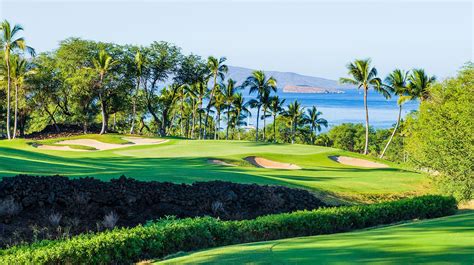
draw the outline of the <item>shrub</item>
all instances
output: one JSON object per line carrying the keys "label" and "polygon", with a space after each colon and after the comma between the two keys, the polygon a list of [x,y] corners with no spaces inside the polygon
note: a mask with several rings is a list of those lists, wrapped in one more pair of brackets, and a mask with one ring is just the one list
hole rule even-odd
{"label": "shrub", "polygon": [[132,228],[122,228],[95,234],[85,234],[68,239],[55,241],[43,241],[29,245],[13,247],[0,252],[0,264],[85,264],[128,263],[142,259],[156,257],[162,257],[180,251],[187,251],[239,243],[269,240],[292,237],[335,233],[406,220],[438,217],[453,214],[456,209],[456,201],[453,197],[433,196],[422,196],[408,199],[364,206],[351,206],[332,208],[323,208],[315,210],[269,215],[250,220],[232,221],[223,221],[209,217],[178,219],[173,217],[162,219]]}
{"label": "shrub", "polygon": [[421,102],[419,112],[415,117],[414,123],[411,129],[411,136],[407,138],[407,150],[410,155],[410,160],[421,169],[425,169],[439,173],[433,176],[434,181],[443,191],[460,199],[468,201],[474,198],[474,106],[474,64],[469,64],[456,77],[434,85],[429,88],[430,99]]}

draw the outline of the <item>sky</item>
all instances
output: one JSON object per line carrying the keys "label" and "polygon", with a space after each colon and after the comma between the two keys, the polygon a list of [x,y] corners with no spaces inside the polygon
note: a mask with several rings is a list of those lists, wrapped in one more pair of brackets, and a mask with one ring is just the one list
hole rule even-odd
{"label": "sky", "polygon": [[354,59],[370,57],[382,76],[394,69],[425,68],[429,73],[441,78],[455,75],[462,65],[473,59],[473,1],[306,1],[273,1],[269,0],[251,1],[190,1],[143,1],[116,1],[112,0],[92,1],[78,1],[0,0],[0,18],[23,25],[26,41],[39,52],[49,51],[57,48],[59,41],[73,36],[87,39],[124,44],[146,45],[154,41],[167,41],[180,46],[185,54],[193,53],[206,57],[210,55],[227,57],[228,64],[256,69],[291,72],[333,79],[346,75],[345,65]]}

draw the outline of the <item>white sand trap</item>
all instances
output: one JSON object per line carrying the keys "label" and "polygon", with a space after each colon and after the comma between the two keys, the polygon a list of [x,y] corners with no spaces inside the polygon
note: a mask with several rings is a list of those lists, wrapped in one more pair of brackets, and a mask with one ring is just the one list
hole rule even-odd
{"label": "white sand trap", "polygon": [[343,156],[330,156],[329,158],[337,162],[345,165],[361,167],[372,168],[387,168],[390,167],[386,165],[381,163],[373,162],[368,160]]}
{"label": "white sand trap", "polygon": [[[114,144],[101,142],[93,139],[80,139],[66,140],[58,142],[56,144],[73,145],[80,145],[85,146],[92,147],[98,150],[107,150],[120,148],[132,146],[137,145],[145,145],[160,144],[168,141],[168,140],[148,138],[132,137],[123,137],[123,139],[130,142],[126,144]],[[76,149],[71,149],[74,150]]]}
{"label": "white sand trap", "polygon": [[250,157],[246,157],[245,160],[258,167],[273,169],[283,169],[294,170],[301,169],[300,167],[294,164],[284,163],[274,161],[259,157],[251,156]]}
{"label": "white sand trap", "polygon": [[208,162],[210,164],[225,166],[230,166],[234,167],[237,166],[223,161],[222,160],[214,159],[208,159],[207,163]]}
{"label": "white sand trap", "polygon": [[48,150],[65,151],[87,151],[89,150],[79,149],[75,149],[68,146],[59,146],[47,145],[43,145],[39,144],[41,145],[35,145],[33,146],[39,149]]}

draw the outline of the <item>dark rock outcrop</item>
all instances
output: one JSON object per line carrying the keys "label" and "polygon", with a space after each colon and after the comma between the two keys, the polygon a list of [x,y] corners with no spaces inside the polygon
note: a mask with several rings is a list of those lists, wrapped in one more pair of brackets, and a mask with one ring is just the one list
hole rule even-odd
{"label": "dark rock outcrop", "polygon": [[44,227],[51,226],[50,215],[55,214],[61,214],[60,226],[69,228],[72,234],[100,230],[101,223],[105,215],[114,212],[118,217],[117,226],[132,226],[165,216],[173,215],[179,217],[212,216],[228,220],[248,219],[263,215],[306,209],[314,209],[325,205],[317,198],[307,191],[279,186],[264,186],[253,184],[240,184],[220,181],[202,182],[197,182],[191,185],[162,182],[144,182],[124,177],[105,182],[92,178],[72,179],[60,176],[40,177],[22,175],[14,177],[4,177],[0,182],[0,201],[13,200],[21,210],[13,216],[8,214],[0,214],[1,236],[1,241],[7,242],[12,233],[17,232],[31,233],[31,226]]}

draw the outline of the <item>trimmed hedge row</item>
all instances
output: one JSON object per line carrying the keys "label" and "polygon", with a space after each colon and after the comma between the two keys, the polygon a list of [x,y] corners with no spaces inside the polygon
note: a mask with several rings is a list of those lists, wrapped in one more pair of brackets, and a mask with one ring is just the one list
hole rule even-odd
{"label": "trimmed hedge row", "polygon": [[188,218],[184,219],[167,218],[132,228],[122,228],[95,234],[86,234],[59,241],[43,241],[29,245],[14,247],[0,251],[0,264],[93,264],[128,263],[142,259],[160,257],[181,251],[187,251],[233,244],[293,237],[335,233],[407,220],[439,217],[453,214],[457,208],[455,198],[429,195],[408,199],[364,206],[352,206],[332,208],[326,208],[265,216],[250,220],[234,221],[223,221],[209,217]]}

